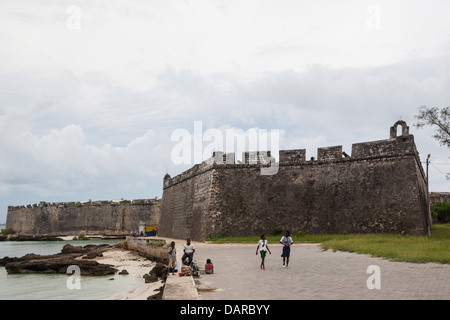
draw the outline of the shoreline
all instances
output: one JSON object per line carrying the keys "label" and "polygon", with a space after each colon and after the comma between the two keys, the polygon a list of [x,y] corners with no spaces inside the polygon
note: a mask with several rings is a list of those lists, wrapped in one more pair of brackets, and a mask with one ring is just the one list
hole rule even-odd
{"label": "shoreline", "polygon": [[[125,281],[134,284],[125,287],[121,290],[114,290],[110,292],[103,293],[102,288],[98,287],[99,294],[101,295],[100,300],[147,300],[148,297],[153,296],[159,293],[161,288],[164,284],[161,279],[150,283],[145,283],[144,275],[148,274],[154,267],[157,263],[146,258],[134,251],[110,245],[107,249],[101,252],[101,256],[94,256],[87,258],[90,253],[96,249],[89,251],[73,259],[76,265],[78,261],[85,263],[89,261],[95,261],[103,265],[109,265],[117,271],[109,276],[110,280],[117,280],[121,282]],[[100,245],[86,245],[77,241],[72,241],[72,237],[68,236],[61,239],[64,242],[68,242],[75,248],[80,248],[88,246],[96,246],[98,249]],[[38,253],[37,256],[57,256],[62,253],[62,249],[60,253]],[[34,253],[26,253],[11,259],[19,259],[28,255],[34,255]],[[122,270],[126,270],[128,273],[121,274]],[[95,275],[90,275],[87,277],[98,277]],[[68,252],[64,254],[72,254]]]}
{"label": "shoreline", "polygon": [[164,285],[161,280],[151,283],[145,283],[143,276],[151,271],[156,264],[157,263],[142,257],[133,251],[117,248],[113,248],[103,252],[103,257],[99,257],[92,259],[100,263],[114,265],[112,266],[120,271],[127,270],[128,274],[124,275],[116,274],[125,277],[138,277],[142,278],[142,285],[127,291],[120,294],[115,294],[104,300],[147,300],[148,297],[156,294],[159,292],[159,288]]}
{"label": "shoreline", "polygon": [[[136,284],[121,291],[115,291],[108,294],[101,298],[101,300],[145,300],[160,293],[160,288],[165,286],[165,282],[160,279],[151,283],[145,283],[144,275],[148,274],[157,263],[141,256],[136,251],[115,247],[111,247],[104,251],[102,256],[95,257],[86,260],[96,261],[101,264],[108,264],[118,270],[111,278],[117,280],[118,277],[129,277],[131,281]],[[231,248],[236,247],[254,247],[255,244],[232,243],[222,244],[192,241],[194,245],[198,250],[197,256],[197,265],[202,266],[203,262],[202,251],[207,248],[211,249],[227,247]],[[162,239],[169,243],[175,240],[178,253],[177,259],[181,258],[183,244],[185,243],[185,239],[164,238]],[[68,241],[74,246],[79,246],[72,236],[59,237],[61,240]],[[197,287],[205,289],[209,281],[203,282],[209,278],[207,277],[199,279],[203,283]],[[318,244],[296,244],[300,246],[315,246]],[[127,270],[128,274],[119,274],[123,270]],[[223,288],[214,288],[219,291]],[[274,248],[279,245],[273,244]],[[126,281],[126,278],[120,278],[122,279]]]}
{"label": "shoreline", "polygon": [[111,240],[124,240],[127,238],[124,236],[114,236],[94,235],[90,235],[80,239],[73,239],[78,237],[73,235],[71,236],[45,235],[22,235],[12,234],[6,235],[0,234],[0,241],[74,241],[85,240],[89,241],[90,240],[94,241]]}

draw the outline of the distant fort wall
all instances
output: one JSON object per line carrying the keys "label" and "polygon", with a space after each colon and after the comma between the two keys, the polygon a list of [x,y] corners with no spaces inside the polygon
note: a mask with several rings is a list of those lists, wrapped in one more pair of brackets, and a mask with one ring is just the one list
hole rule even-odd
{"label": "distant fort wall", "polygon": [[47,202],[25,206],[9,206],[8,209],[6,228],[11,228],[21,235],[79,235],[80,233],[91,234],[116,235],[129,235],[132,230],[137,230],[140,225],[159,225],[159,221],[161,213],[161,199],[143,199],[141,200],[101,201],[73,202],[55,202],[51,203]]}
{"label": "distant fort wall", "polygon": [[[318,148],[317,158],[307,161],[305,149],[279,151],[278,172],[272,175],[261,175],[261,167],[268,166],[273,158],[266,152],[244,152],[244,163],[234,163],[234,154],[216,152],[212,158],[172,178],[167,174],[164,178],[163,194],[159,235],[178,238],[188,238],[201,241],[211,236],[241,236],[265,233],[272,233],[276,230],[289,230],[292,234],[300,231],[315,234],[342,233],[379,233],[428,234],[431,225],[425,176],[412,135],[403,121],[399,121],[391,129],[389,139],[377,141],[353,144],[351,154],[343,157],[342,146]],[[396,130],[401,124],[403,134],[396,136]]]}
{"label": "distant fort wall", "polygon": [[430,205],[433,205],[437,203],[441,203],[446,202],[450,203],[450,192],[431,192],[430,195]]}

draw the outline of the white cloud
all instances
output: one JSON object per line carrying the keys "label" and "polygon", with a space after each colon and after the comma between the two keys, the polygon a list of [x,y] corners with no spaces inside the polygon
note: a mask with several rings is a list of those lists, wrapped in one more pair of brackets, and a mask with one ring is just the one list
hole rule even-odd
{"label": "white cloud", "polygon": [[[158,134],[152,130],[133,140],[125,147],[115,147],[109,144],[98,146],[86,144],[86,134],[80,126],[71,124],[59,130],[55,129],[51,130],[49,134],[42,136],[37,136],[29,132],[17,131],[8,131],[8,139],[0,139],[0,148],[4,151],[4,155],[0,172],[0,181],[2,181],[2,194],[7,193],[7,187],[11,191],[15,188],[22,188],[46,198],[51,202],[53,197],[58,198],[65,196],[72,199],[77,198],[77,194],[85,195],[91,192],[108,198],[112,195],[118,195],[122,192],[139,194],[143,191],[135,188],[139,186],[146,186],[155,179],[159,179],[164,169],[163,163],[166,161],[170,146],[159,142],[167,139],[163,134]],[[1,132],[2,136],[6,136],[5,132]],[[159,191],[159,187],[152,190]]]}
{"label": "white cloud", "polygon": [[[0,223],[8,205],[40,201],[84,200],[88,198],[152,197],[162,192],[162,178],[166,171],[173,175],[187,168],[173,165],[170,160],[170,134],[177,128],[192,129],[195,120],[203,120],[204,128],[271,129],[282,129],[281,148],[306,148],[308,157],[316,156],[316,148],[342,144],[348,152],[353,143],[387,138],[390,126],[401,117],[409,124],[421,154],[432,153],[432,161],[448,162],[448,151],[431,139],[432,131],[413,129],[414,117],[420,105],[445,107],[450,99],[450,27],[447,16],[450,6],[449,2],[389,1],[298,1],[294,0],[270,1],[135,1],[126,4],[122,1],[33,2],[28,0],[1,2],[0,7],[0,42],[6,44],[0,52],[0,192]],[[81,28],[73,31],[67,28],[68,5],[80,6]],[[377,5],[380,13],[380,30],[367,29],[367,7]],[[437,170],[429,168],[434,190],[448,191],[448,182]]]}
{"label": "white cloud", "polygon": [[[0,30],[8,30],[0,33],[1,43],[8,43],[8,49],[0,52],[1,67],[3,71],[15,72],[29,69],[40,72],[51,73],[57,68],[67,69],[77,75],[93,72],[107,74],[115,85],[138,91],[147,90],[155,85],[157,75],[168,66],[177,70],[188,69],[204,75],[216,72],[222,72],[252,78],[265,72],[277,72],[288,69],[303,71],[311,65],[318,64],[333,68],[358,67],[371,67],[395,63],[408,58],[436,56],[444,51],[448,45],[449,27],[446,14],[450,8],[447,2],[436,3],[432,6],[416,1],[378,1],[374,3],[363,1],[347,1],[338,4],[331,1],[320,1],[316,2],[284,0],[276,3],[272,1],[230,1],[226,3],[215,1],[180,1],[137,1],[125,4],[120,1],[99,1],[79,2],[81,26],[80,30],[69,30],[66,25],[68,4],[57,2],[40,3],[28,2],[10,2],[2,4]],[[366,10],[371,4],[380,8],[381,26],[379,30],[369,30],[366,25],[369,15]]]}

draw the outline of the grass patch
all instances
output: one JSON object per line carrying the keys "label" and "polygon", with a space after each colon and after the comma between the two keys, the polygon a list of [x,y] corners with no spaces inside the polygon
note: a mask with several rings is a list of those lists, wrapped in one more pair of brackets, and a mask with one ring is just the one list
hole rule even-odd
{"label": "grass patch", "polygon": [[[303,233],[294,235],[290,235],[295,243],[321,243],[325,241],[328,241],[337,237],[344,236],[347,235],[310,235]],[[257,244],[260,239],[260,235],[254,235],[256,236],[234,237],[211,237],[206,241],[214,243],[253,243]],[[282,235],[265,235],[269,243],[279,243],[280,239],[281,239]]]}
{"label": "grass patch", "polygon": [[[445,224],[435,224],[432,228],[431,233],[431,237],[423,236],[407,236],[392,234],[344,234],[322,235],[308,235],[304,233],[300,233],[292,236],[294,243],[320,243],[323,248],[338,251],[345,251],[371,255],[375,257],[380,257],[397,261],[404,261],[420,263],[427,262],[434,262],[447,264],[450,263],[450,223]],[[261,236],[249,236],[247,237],[234,237],[212,238],[208,240],[214,243],[254,243],[256,246]],[[279,243],[281,236],[267,236],[268,243]]]}
{"label": "grass patch", "polygon": [[[156,246],[162,246],[160,247],[164,246],[164,242],[160,240],[152,240],[146,239],[146,241],[147,245]],[[170,243],[169,245],[168,243],[167,248],[170,247]]]}

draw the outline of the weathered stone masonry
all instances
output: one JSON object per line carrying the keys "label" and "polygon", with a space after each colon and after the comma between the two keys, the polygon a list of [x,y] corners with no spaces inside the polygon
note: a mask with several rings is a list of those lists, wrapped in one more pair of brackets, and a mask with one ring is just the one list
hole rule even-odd
{"label": "weathered stone masonry", "polygon": [[[278,173],[271,175],[261,175],[261,156],[257,153],[245,153],[243,165],[234,163],[232,154],[219,154],[173,178],[167,174],[164,178],[163,194],[159,235],[180,238],[190,238],[201,241],[219,235],[240,236],[267,233],[271,233],[275,230],[290,230],[292,234],[301,231],[318,234],[337,233],[380,233],[427,234],[430,229],[430,221],[426,181],[413,137],[404,121],[399,121],[390,129],[390,139],[353,144],[350,157],[342,157],[342,146],[318,149],[317,160],[306,161],[304,149],[279,151]],[[403,133],[397,137],[396,130],[400,124]],[[217,159],[227,159],[225,164]]]}
{"label": "weathered stone masonry", "polygon": [[437,203],[448,202],[450,203],[450,193],[448,192],[431,192],[430,195],[430,205],[433,205]]}
{"label": "weathered stone masonry", "polygon": [[158,225],[161,212],[160,210],[161,200],[155,199],[144,199],[142,200],[104,201],[72,202],[63,202],[55,203],[41,202],[37,204],[25,206],[9,206],[8,211],[6,227],[11,228],[20,234],[25,235],[78,235],[82,232],[86,234],[121,235],[129,235],[131,231],[137,229],[139,225],[145,224],[150,225]]}

